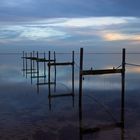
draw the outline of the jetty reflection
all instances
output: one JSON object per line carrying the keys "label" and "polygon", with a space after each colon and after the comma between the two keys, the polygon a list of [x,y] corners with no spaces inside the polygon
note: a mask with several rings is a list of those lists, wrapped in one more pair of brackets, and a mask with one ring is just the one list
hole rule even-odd
{"label": "jetty reflection", "polygon": [[[107,131],[111,131],[116,128],[120,128],[120,139],[123,140],[124,140],[125,133],[124,132],[125,121],[124,116],[125,115],[124,108],[121,107],[120,117],[120,121],[119,122],[109,123],[101,125],[101,124],[96,126],[90,127],[85,126],[84,124],[83,117],[83,113],[84,113],[82,109],[82,106],[80,106],[79,109],[79,140],[84,140],[84,136],[98,133],[98,132]],[[92,136],[94,139],[94,135]]]}

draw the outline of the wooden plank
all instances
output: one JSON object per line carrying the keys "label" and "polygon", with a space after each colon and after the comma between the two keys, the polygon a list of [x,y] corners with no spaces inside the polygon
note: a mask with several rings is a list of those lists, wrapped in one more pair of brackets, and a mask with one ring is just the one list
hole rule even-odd
{"label": "wooden plank", "polygon": [[39,58],[35,57],[32,57],[27,59],[36,60]]}
{"label": "wooden plank", "polygon": [[85,70],[81,71],[81,74],[84,75],[98,75],[105,74],[109,74],[122,73],[122,69],[104,69],[100,70]]}
{"label": "wooden plank", "polygon": [[42,83],[37,83],[37,85],[48,85],[51,84],[49,85],[54,84],[56,83],[52,82],[48,83],[50,82],[44,82]]}
{"label": "wooden plank", "polygon": [[53,97],[53,98],[58,97],[63,97],[70,96],[74,96],[74,94],[72,93],[64,93],[66,94],[62,93],[64,94],[54,94],[49,96],[50,98]]}
{"label": "wooden plank", "polygon": [[20,57],[23,58],[28,59],[35,60],[39,62],[50,62],[48,61],[53,62],[56,61],[52,59],[50,60],[43,58],[31,57]]}
{"label": "wooden plank", "polygon": [[35,61],[42,62],[54,62],[54,60],[48,60],[43,58],[39,58]]}
{"label": "wooden plank", "polygon": [[106,125],[102,125],[92,128],[81,128],[82,130],[83,135],[84,134],[88,134],[100,131],[104,131],[111,130],[118,127],[122,127],[122,123],[120,122],[116,123],[114,123]]}
{"label": "wooden plank", "polygon": [[72,62],[61,62],[59,63],[50,63],[47,65],[54,66],[52,65],[57,66],[61,66],[70,65],[74,65],[74,63]]}

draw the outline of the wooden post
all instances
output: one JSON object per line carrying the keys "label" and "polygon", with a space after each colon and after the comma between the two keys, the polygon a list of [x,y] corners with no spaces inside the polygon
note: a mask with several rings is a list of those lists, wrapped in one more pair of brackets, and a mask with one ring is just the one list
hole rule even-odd
{"label": "wooden post", "polygon": [[[44,84],[46,81],[46,62],[44,61]],[[44,60],[47,60],[46,59],[46,55],[44,51]]]}
{"label": "wooden post", "polygon": [[25,55],[23,50],[23,76],[25,76],[25,61],[24,63],[25,57],[24,59]]}
{"label": "wooden post", "polygon": [[75,95],[74,90],[74,64],[75,66],[74,62],[75,64],[74,57],[74,51],[72,51],[72,91],[73,97],[72,95],[73,101],[73,108],[74,106],[74,93]]}
{"label": "wooden post", "polygon": [[[35,61],[33,60],[33,71],[35,71]],[[33,59],[35,57],[35,52],[33,50]],[[35,75],[33,72],[33,77]]]}
{"label": "wooden post", "polygon": [[83,63],[83,48],[80,48],[80,64],[79,77],[79,107],[83,106],[82,105],[82,77]]}
{"label": "wooden post", "polygon": [[31,60],[30,58],[30,63],[31,75],[31,85],[32,83],[32,71],[33,73],[32,69],[33,71],[32,64],[32,53],[31,51],[30,56]]}
{"label": "wooden post", "polygon": [[[54,92],[56,92],[56,65],[54,65],[54,73],[55,71],[54,76]],[[54,50],[54,63],[56,63],[56,54]]]}
{"label": "wooden post", "polygon": [[39,56],[38,51],[37,52],[37,91],[39,94],[39,64],[38,60]]}
{"label": "wooden post", "polygon": [[27,70],[28,72],[27,68],[28,70],[27,58],[27,53],[25,53],[26,66],[25,70],[26,74],[26,79],[27,77]]}
{"label": "wooden post", "polygon": [[74,50],[72,53],[72,91],[74,97]]}
{"label": "wooden post", "polygon": [[48,58],[49,56],[48,61],[49,59],[48,64],[48,94],[49,98],[51,95],[50,91],[51,93],[50,84],[51,84],[50,81],[50,59],[51,55],[49,50],[49,53]]}
{"label": "wooden post", "polygon": [[126,52],[125,54],[125,50],[123,47],[122,54],[122,87],[121,100],[121,121],[123,129],[124,127],[124,108],[125,106],[124,107],[125,103],[125,65],[126,61],[125,63],[125,58]]}

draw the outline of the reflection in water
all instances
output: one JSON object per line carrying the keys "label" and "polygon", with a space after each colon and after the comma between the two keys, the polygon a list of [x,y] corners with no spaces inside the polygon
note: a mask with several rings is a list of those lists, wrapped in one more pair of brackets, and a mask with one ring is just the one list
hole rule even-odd
{"label": "reflection in water", "polygon": [[89,128],[84,126],[83,117],[83,115],[82,106],[79,106],[79,134],[80,132],[79,136],[80,140],[83,140],[84,139],[84,135],[87,135],[99,133],[101,131],[111,131],[116,128],[119,127],[121,131],[120,138],[122,140],[124,140],[124,109],[121,108],[121,117],[120,115],[121,119],[123,116],[123,120],[120,120],[120,122],[110,123],[112,124],[105,124],[94,127],[89,127]]}
{"label": "reflection in water", "polygon": [[[124,114],[125,110],[124,111],[125,107],[124,109],[125,105],[124,106],[125,101],[124,103],[125,97],[124,99],[125,95],[124,97],[125,93],[125,73],[122,73],[122,89],[121,96],[121,100],[120,104],[121,102],[120,108],[121,106],[120,117],[120,121],[118,122],[113,123],[109,124],[105,124],[94,127],[89,127],[88,129],[87,125],[85,128],[83,118],[82,101],[82,97],[78,98],[80,99],[79,102],[79,134],[80,132],[79,136],[80,140],[83,140],[84,139],[84,135],[88,135],[98,133],[101,131],[112,131],[113,129],[118,127],[121,130],[120,137],[121,140],[124,140],[125,136],[124,138],[125,126],[124,127],[125,122],[125,118]],[[104,139],[106,139],[105,137]]]}

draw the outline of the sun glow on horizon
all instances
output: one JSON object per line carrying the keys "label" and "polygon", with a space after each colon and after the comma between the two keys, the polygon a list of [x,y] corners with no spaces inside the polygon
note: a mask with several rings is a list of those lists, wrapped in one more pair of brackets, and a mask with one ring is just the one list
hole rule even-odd
{"label": "sun glow on horizon", "polygon": [[140,41],[140,35],[127,34],[117,33],[113,32],[115,33],[104,33],[101,35],[103,38],[104,39],[107,41],[118,41],[125,40],[136,41]]}

